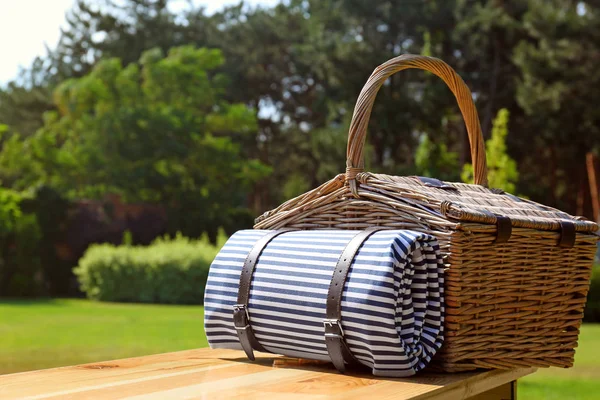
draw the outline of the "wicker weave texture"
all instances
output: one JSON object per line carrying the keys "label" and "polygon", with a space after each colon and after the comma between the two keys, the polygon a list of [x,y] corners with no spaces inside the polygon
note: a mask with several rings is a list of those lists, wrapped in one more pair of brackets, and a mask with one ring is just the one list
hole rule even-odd
{"label": "wicker weave texture", "polygon": [[516,229],[508,243],[494,245],[495,234],[484,233],[488,226],[466,225],[453,234],[448,247],[446,279],[446,340],[437,361],[444,371],[458,371],[479,368],[510,368],[530,366],[541,367],[568,367],[572,365],[588,289],[591,267],[596,249],[597,236],[578,233],[575,246],[567,251],[556,246],[559,233],[527,229]]}
{"label": "wicker weave texture", "polygon": [[[275,229],[286,227],[305,229],[348,229],[359,230],[374,226],[380,226],[391,229],[411,229],[432,234],[438,238],[446,262],[446,339],[441,351],[436,357],[434,365],[448,372],[455,372],[481,368],[550,367],[572,367],[598,239],[596,224],[553,208],[486,187],[482,184],[444,183],[442,187],[431,186],[416,177],[401,177],[363,172],[363,146],[370,112],[377,90],[390,74],[406,68],[420,68],[428,70],[443,78],[456,96],[469,133],[475,169],[476,182],[485,183],[486,168],[484,147],[476,111],[465,83],[443,61],[419,56],[401,56],[386,63],[376,69],[359,97],[350,130],[346,174],[341,174],[317,188],[295,198],[257,218],[255,229]],[[576,233],[574,247],[560,247],[563,223],[570,223]],[[512,231],[507,242],[497,243],[499,217],[509,218]]]}

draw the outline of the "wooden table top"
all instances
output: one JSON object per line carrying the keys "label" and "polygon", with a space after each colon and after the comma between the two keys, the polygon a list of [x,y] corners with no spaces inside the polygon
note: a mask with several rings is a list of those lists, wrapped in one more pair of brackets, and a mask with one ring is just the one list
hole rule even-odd
{"label": "wooden table top", "polygon": [[282,357],[258,352],[256,362],[249,362],[242,351],[198,349],[193,350],[112,361],[5,375],[0,376],[0,399],[136,399],[284,399],[288,400],[309,399],[363,399],[369,397],[379,400],[390,399],[464,399],[503,385],[534,372],[535,368],[449,374],[424,373],[410,378],[399,379],[377,378],[367,374],[341,375],[331,365],[295,365],[291,362],[280,366],[272,366],[276,358],[280,364]]}

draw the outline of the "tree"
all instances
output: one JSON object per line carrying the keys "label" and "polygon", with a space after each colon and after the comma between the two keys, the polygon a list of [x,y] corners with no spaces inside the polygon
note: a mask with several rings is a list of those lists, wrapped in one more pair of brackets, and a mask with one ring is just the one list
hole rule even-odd
{"label": "tree", "polygon": [[[507,151],[522,168],[517,191],[537,201],[574,212],[578,187],[584,179],[583,154],[599,142],[595,94],[588,88],[597,86],[598,5],[590,1],[455,0],[451,1],[404,2],[400,8],[392,0],[291,0],[270,8],[253,8],[240,3],[208,16],[201,7],[192,6],[177,14],[170,12],[168,0],[105,0],[98,2],[79,0],[71,14],[58,47],[37,62],[29,75],[0,92],[0,121],[23,136],[31,136],[43,123],[43,113],[55,107],[49,97],[55,87],[68,78],[85,76],[102,58],[119,57],[124,68],[137,61],[143,52],[156,46],[165,52],[171,47],[187,44],[221,49],[226,61],[214,70],[227,77],[228,84],[223,84],[222,100],[248,106],[256,112],[257,128],[254,133],[235,138],[244,156],[274,167],[272,174],[249,189],[248,201],[255,213],[273,207],[301,188],[313,187],[321,182],[321,170],[332,170],[329,153],[314,153],[306,144],[311,143],[314,131],[337,133],[351,116],[356,98],[373,68],[390,58],[406,52],[426,54],[443,59],[456,69],[471,89],[480,114],[485,138],[489,138],[496,109],[509,109],[512,133],[506,140]],[[437,77],[415,70],[394,74],[381,89],[371,117],[367,142],[370,146],[368,169],[402,176],[417,173],[414,160],[423,134],[450,152],[457,152],[459,165],[469,161],[467,134],[453,96]],[[345,169],[342,161],[336,171]],[[292,176],[295,183],[285,184]]]}
{"label": "tree", "polygon": [[233,223],[240,210],[246,209],[246,196],[250,187],[269,173],[269,169],[259,161],[245,158],[240,144],[247,135],[254,135],[256,122],[253,111],[242,104],[233,104],[223,101],[224,77],[213,71],[224,63],[220,50],[198,49],[189,46],[171,49],[165,58],[159,48],[145,52],[138,63],[124,67],[119,59],[108,59],[98,63],[88,75],[63,82],[53,94],[58,111],[47,114],[43,127],[33,137],[22,139],[15,135],[8,139],[0,156],[0,174],[7,180],[13,180],[15,188],[25,188],[38,183],[48,183],[75,198],[86,197],[100,197],[108,193],[118,193],[127,201],[155,202],[166,205],[181,218],[175,225],[189,234],[197,235],[204,231]]}
{"label": "tree", "polygon": [[[157,47],[166,53],[170,48],[190,43],[187,33],[192,29],[176,20],[178,16],[168,10],[169,0],[128,0],[124,1],[106,0],[95,1],[85,0],[76,0],[72,10],[66,15],[66,27],[63,31],[56,49],[50,50],[49,57],[54,72],[53,80],[59,82],[65,79],[86,75],[101,58],[117,57],[126,66],[137,61],[144,51]],[[194,29],[200,29],[197,25]]]}
{"label": "tree", "polygon": [[528,7],[527,2],[516,0],[501,1],[475,0],[457,0],[455,8],[456,28],[453,33],[453,43],[455,53],[459,54],[455,61],[456,67],[461,71],[463,78],[469,82],[470,89],[476,94],[476,102],[481,114],[482,129],[485,138],[490,138],[495,109],[504,108],[510,108],[514,114],[516,103],[514,94],[517,82],[515,78],[518,74],[518,67],[513,63],[512,56],[513,49],[520,41],[529,39],[523,27],[523,19]]}
{"label": "tree", "polygon": [[459,171],[458,156],[456,152],[450,152],[444,143],[438,144],[433,143],[429,138],[427,134],[424,134],[419,145],[416,150],[415,158],[415,162],[417,174],[421,176],[432,177],[443,180],[453,182],[458,181],[459,175]]}
{"label": "tree", "polygon": [[199,31],[203,27],[198,18],[193,28],[186,25],[180,21],[176,21],[177,15],[167,10],[168,0],[127,0],[123,1],[103,0],[98,1],[84,0],[76,0],[66,17],[66,27],[62,29],[58,45],[54,48],[46,48],[47,54],[34,60],[31,67],[24,69],[14,81],[9,82],[4,89],[0,88],[0,122],[7,124],[14,130],[25,136],[29,136],[43,125],[43,112],[55,110],[52,98],[53,90],[66,79],[84,76],[103,58],[117,57],[126,65],[137,62],[143,51],[158,47],[165,52],[172,47],[190,43],[189,30]]}
{"label": "tree", "polygon": [[[486,154],[488,170],[488,184],[490,188],[494,188],[501,189],[509,193],[515,193],[517,183],[519,176],[517,169],[516,163],[507,153],[506,140],[508,133],[509,111],[506,109],[499,110],[493,123],[491,138],[486,141]],[[465,164],[462,176],[463,181],[473,183],[473,168],[471,164]]]}
{"label": "tree", "polygon": [[45,72],[45,61],[40,58],[36,58],[30,69],[23,70],[17,79],[8,83],[5,88],[0,87],[0,124],[5,124],[9,126],[11,130],[19,133],[24,136],[30,136],[43,125],[43,113],[54,109],[51,99],[51,91],[50,86],[47,80],[48,76]]}
{"label": "tree", "polygon": [[14,191],[0,188],[0,296],[39,295],[43,290],[38,249],[40,234],[35,215],[23,212],[21,205],[24,199],[22,195]]}
{"label": "tree", "polygon": [[551,1],[530,2],[523,24],[531,39],[520,43],[514,50],[513,59],[521,72],[515,97],[526,116],[526,125],[521,127],[523,134],[516,137],[515,147],[525,154],[521,156],[522,183],[532,197],[545,198],[545,203],[574,212],[576,203],[576,195],[585,179],[585,154],[591,150],[597,151],[600,140],[600,112],[597,105],[600,101],[600,93],[591,89],[600,86],[600,71],[597,67],[598,44],[600,37],[600,9],[597,2],[587,1]]}

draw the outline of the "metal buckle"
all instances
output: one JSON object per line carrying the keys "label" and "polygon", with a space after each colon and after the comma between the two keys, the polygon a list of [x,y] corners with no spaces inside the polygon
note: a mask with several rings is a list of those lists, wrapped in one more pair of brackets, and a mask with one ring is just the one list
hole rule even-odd
{"label": "metal buckle", "polygon": [[324,319],[323,322],[325,329],[327,329],[327,327],[333,328],[335,325],[339,329],[339,333],[325,333],[326,338],[327,337],[342,337],[344,336],[344,332],[342,328],[341,321],[337,319]]}
{"label": "metal buckle", "polygon": [[[234,326],[236,330],[245,330],[251,327],[249,323],[250,319],[248,309],[246,305],[244,304],[235,304],[233,305],[234,315]],[[245,312],[245,321],[241,322],[245,325],[237,325],[236,322],[237,322],[235,316],[236,312],[237,313],[241,311]]]}
{"label": "metal buckle", "polygon": [[240,330],[246,330],[250,328],[250,325],[248,324],[242,327],[236,326],[234,324],[234,328],[239,331]]}
{"label": "metal buckle", "polygon": [[250,321],[250,318],[248,309],[246,305],[244,304],[234,304],[233,306],[234,312],[237,311],[241,311],[243,310],[245,312],[247,320]]}

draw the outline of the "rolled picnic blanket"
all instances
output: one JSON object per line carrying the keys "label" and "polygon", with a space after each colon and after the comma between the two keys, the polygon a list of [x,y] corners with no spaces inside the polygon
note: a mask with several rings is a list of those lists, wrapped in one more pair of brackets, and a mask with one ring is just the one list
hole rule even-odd
{"label": "rolled picnic blanket", "polygon": [[374,375],[393,377],[411,376],[426,366],[443,342],[443,266],[437,241],[431,235],[405,230],[355,231],[342,230],[288,231],[242,230],[231,236],[211,265],[205,293],[205,328],[210,348],[244,349],[252,360],[254,349],[294,357],[331,361],[342,371],[347,363],[357,362],[371,368]]}

